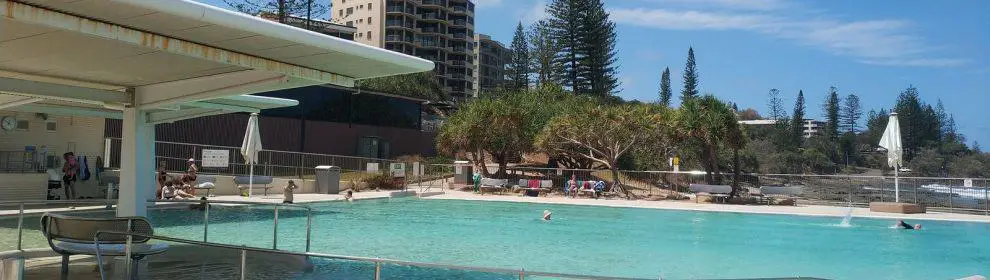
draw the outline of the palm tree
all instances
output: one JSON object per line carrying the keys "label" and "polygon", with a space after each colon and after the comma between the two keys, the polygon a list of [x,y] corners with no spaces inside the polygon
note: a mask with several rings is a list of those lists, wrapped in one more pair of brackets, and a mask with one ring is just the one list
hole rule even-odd
{"label": "palm tree", "polygon": [[[738,181],[738,150],[745,146],[745,141],[733,111],[728,104],[711,95],[690,99],[681,106],[683,132],[697,149],[699,157],[706,172],[706,184],[719,184],[721,180],[718,168],[718,149],[720,145],[730,148],[735,151],[736,181]],[[733,196],[738,188],[738,182],[734,182],[733,187]]]}

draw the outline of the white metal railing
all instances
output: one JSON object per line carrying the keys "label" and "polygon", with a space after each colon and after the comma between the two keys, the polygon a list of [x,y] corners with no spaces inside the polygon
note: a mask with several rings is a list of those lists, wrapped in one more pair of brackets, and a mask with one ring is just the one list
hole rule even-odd
{"label": "white metal railing", "polygon": [[[493,273],[511,275],[517,275],[520,280],[524,279],[529,276],[563,278],[570,279],[636,280],[648,278],[614,277],[533,271],[528,271],[524,268],[516,269],[454,265],[407,261],[379,258],[374,258],[340,255],[307,252],[303,253],[269,249],[204,242],[160,236],[148,235],[130,232],[110,231],[99,231],[93,239],[97,247],[97,261],[100,274],[102,280],[107,279],[99,247],[100,237],[104,235],[125,235],[130,237],[135,237],[216,248],[240,250],[240,261],[238,267],[239,279],[246,279],[247,272],[246,260],[248,252],[275,254],[281,255],[300,256],[310,258],[332,259],[370,263],[374,264],[374,280],[382,279],[381,273],[383,264],[418,267]],[[125,245],[125,255],[126,267],[131,268],[130,246],[132,238],[128,238],[128,242]],[[131,278],[129,269],[125,278]]]}
{"label": "white metal railing", "polygon": [[[204,204],[208,206],[204,208],[203,237],[203,242],[208,242],[210,204],[231,204],[240,205],[273,206],[273,238],[272,249],[278,249],[278,236],[279,208],[292,208],[306,211],[307,218],[306,225],[305,252],[309,252],[311,247],[312,213],[313,212],[311,207],[299,204],[266,203],[262,202],[233,201],[211,200],[148,200],[148,202],[176,204]],[[0,202],[0,206],[18,206],[19,208],[17,219],[17,250],[23,250],[23,223],[25,215],[25,206],[30,205],[78,205],[82,204],[91,205],[104,205],[109,209],[116,204],[117,200],[35,200],[31,201],[16,201]]]}

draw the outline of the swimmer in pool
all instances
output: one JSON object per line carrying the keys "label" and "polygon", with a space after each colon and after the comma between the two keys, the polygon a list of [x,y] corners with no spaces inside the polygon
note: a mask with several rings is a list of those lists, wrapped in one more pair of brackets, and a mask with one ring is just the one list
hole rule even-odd
{"label": "swimmer in pool", "polygon": [[552,212],[549,210],[545,210],[543,214],[543,220],[548,221],[552,220],[551,219]]}
{"label": "swimmer in pool", "polygon": [[919,230],[922,228],[921,224],[916,224],[913,226],[909,224],[908,224],[902,220],[899,220],[897,226],[904,229]]}

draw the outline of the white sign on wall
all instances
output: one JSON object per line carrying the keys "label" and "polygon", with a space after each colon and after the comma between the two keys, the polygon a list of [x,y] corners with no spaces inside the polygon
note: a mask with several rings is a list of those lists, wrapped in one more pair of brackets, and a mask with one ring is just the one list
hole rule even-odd
{"label": "white sign on wall", "polygon": [[220,167],[225,168],[229,166],[229,158],[230,150],[217,150],[203,149],[202,152],[202,158],[201,167]]}
{"label": "white sign on wall", "polygon": [[379,164],[377,163],[368,163],[367,162],[366,167],[367,172],[372,173],[378,172],[379,168]]}
{"label": "white sign on wall", "polygon": [[405,177],[405,163],[391,163],[390,166],[390,172],[392,177]]}
{"label": "white sign on wall", "polygon": [[972,188],[973,186],[973,180],[971,179],[965,179],[964,182],[964,187],[968,188]]}
{"label": "white sign on wall", "polygon": [[419,162],[414,162],[412,166],[413,166],[413,174],[416,176],[423,176],[424,172],[422,164]]}

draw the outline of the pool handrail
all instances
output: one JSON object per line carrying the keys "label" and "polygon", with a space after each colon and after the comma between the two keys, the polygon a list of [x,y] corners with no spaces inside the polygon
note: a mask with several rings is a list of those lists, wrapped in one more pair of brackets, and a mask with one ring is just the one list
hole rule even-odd
{"label": "pool handrail", "polygon": [[[431,268],[436,268],[494,273],[518,275],[521,280],[528,276],[555,277],[559,278],[580,279],[627,280],[645,280],[654,278],[615,277],[533,271],[528,271],[523,268],[518,270],[502,268],[442,264],[399,260],[380,258],[375,258],[308,252],[295,252],[280,250],[233,245],[206,242],[130,232],[112,231],[98,231],[93,240],[98,247],[101,234],[122,235],[200,246],[240,250],[241,254],[241,260],[239,270],[241,279],[245,279],[247,268],[245,264],[247,251],[297,256],[345,260],[361,262],[371,262],[375,264],[375,280],[381,280],[381,264],[389,264]],[[100,270],[101,280],[105,280],[102,256],[97,254],[98,269]],[[124,260],[129,262],[129,254]],[[126,263],[125,267],[130,267],[130,263]],[[128,247],[132,244],[128,243]]]}
{"label": "pool handrail", "polygon": [[[262,205],[274,207],[273,249],[277,249],[278,227],[278,213],[280,207],[295,208],[305,210],[307,214],[305,251],[309,253],[311,246],[312,215],[313,211],[311,207],[300,204],[291,204],[245,201],[219,200],[157,200],[153,199],[147,201],[150,202],[197,204],[206,203],[207,205],[212,204]],[[89,200],[38,200],[6,201],[0,202],[0,206],[19,206],[17,233],[17,250],[23,250],[23,222],[25,214],[24,209],[26,205],[76,204],[104,204],[109,208],[116,204],[117,200],[98,199],[91,199]],[[208,240],[209,212],[210,207],[204,208],[204,242]]]}

